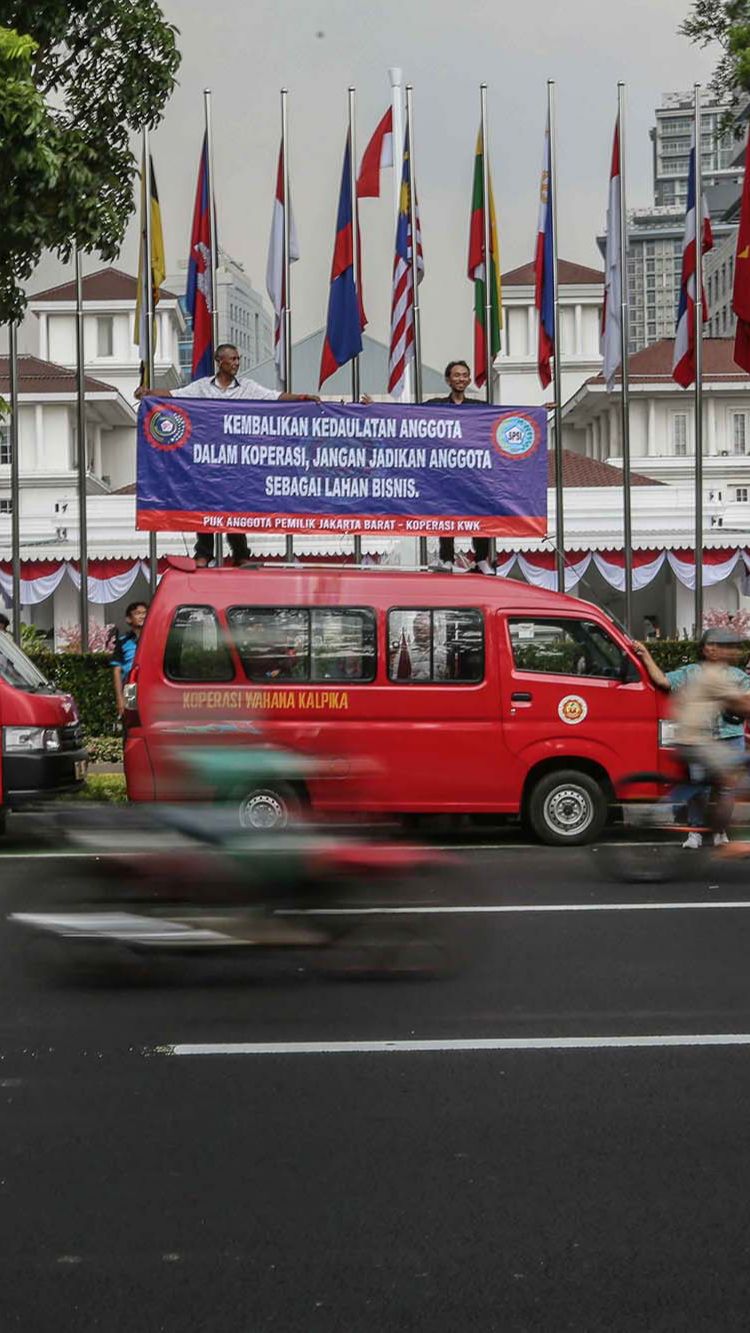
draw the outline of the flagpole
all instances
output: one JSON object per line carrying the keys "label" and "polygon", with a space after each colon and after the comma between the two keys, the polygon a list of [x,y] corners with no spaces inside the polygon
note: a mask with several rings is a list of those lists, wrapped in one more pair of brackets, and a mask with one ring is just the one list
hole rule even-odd
{"label": "flagpole", "polygon": [[[416,180],[413,147],[413,111],[412,84],[407,84],[405,89],[406,97],[406,131],[408,146],[409,174],[412,294],[414,387],[413,400],[416,405],[422,402],[421,329],[420,318],[418,270],[418,248],[416,194]],[[427,537],[419,537],[419,567],[426,567],[428,562]]]}
{"label": "flagpole", "polygon": [[[481,83],[480,88],[481,128],[483,172],[483,214],[485,287],[485,346],[486,368],[485,391],[487,404],[492,404],[494,395],[492,341],[492,246],[491,223],[489,150],[487,108],[487,83]],[[496,559],[496,538],[490,538],[489,551],[490,563],[494,566]]]}
{"label": "flagpole", "polygon": [[[152,392],[155,387],[154,352],[153,340],[154,322],[152,211],[151,169],[149,129],[144,126],[142,155],[143,167],[143,184],[142,197],[144,210],[142,244],[142,278],[144,285],[141,297],[145,312],[144,327],[144,386]],[[150,593],[153,598],[157,588],[158,558],[157,533],[149,532],[149,583]]]}
{"label": "flagpole", "polygon": [[618,121],[620,200],[619,237],[620,281],[621,392],[622,464],[623,474],[624,569],[625,617],[625,626],[628,633],[633,633],[632,580],[632,520],[631,497],[630,419],[629,373],[629,312],[628,299],[626,179],[625,162],[625,82],[618,82]]}
{"label": "flagpole", "polygon": [[77,443],[78,447],[77,478],[79,522],[80,587],[79,592],[80,617],[80,653],[88,653],[89,636],[88,565],[87,516],[87,463],[85,401],[85,358],[82,277],[82,260],[80,248],[76,247],[75,255],[76,313],[75,317],[76,333],[77,383]]}
{"label": "flagpole", "polygon": [[[357,197],[356,132],[356,89],[349,85],[348,93],[350,186],[352,215],[352,237],[353,257],[352,264],[355,292],[359,300],[360,292],[358,202]],[[359,356],[354,356],[351,362],[352,386],[352,403],[358,403],[360,398],[360,371]],[[358,565],[362,563],[361,535],[354,535],[354,562]]]}
{"label": "flagpole", "polygon": [[218,261],[216,220],[214,190],[214,168],[211,99],[211,90],[207,87],[204,91],[204,105],[208,175],[207,190],[209,205],[209,228],[211,255],[211,272],[212,336],[214,354],[219,343],[219,322],[217,280],[217,265]]}
{"label": "flagpole", "polygon": [[[291,282],[291,222],[290,179],[288,153],[288,89],[281,88],[281,128],[284,202],[283,223],[283,249],[284,303],[282,315],[282,337],[284,341],[284,391],[288,393],[292,391]],[[287,534],[285,542],[285,562],[290,564],[294,563],[294,540],[292,534]]]}
{"label": "flagpole", "polygon": [[694,309],[695,349],[695,595],[694,609],[695,637],[701,636],[703,625],[703,402],[703,348],[702,344],[703,332],[703,220],[701,114],[700,85],[696,83],[694,87],[695,190],[695,300]]}
{"label": "flagpole", "polygon": [[20,484],[19,429],[19,387],[17,325],[11,321],[9,328],[9,373],[11,414],[10,421],[10,448],[11,452],[10,481],[13,626],[13,637],[16,643],[20,645],[21,635],[21,615],[20,594],[21,588],[20,567]]}
{"label": "flagpole", "polygon": [[[394,233],[397,230],[400,210],[402,156],[404,140],[404,124],[402,70],[398,67],[391,67],[388,72],[391,85],[392,99],[393,159]],[[412,390],[411,364],[407,362],[404,367],[404,376],[403,399],[408,402],[411,398]]]}
{"label": "flagpole", "polygon": [[550,141],[550,178],[549,187],[552,198],[552,278],[554,325],[553,381],[554,391],[554,438],[556,512],[556,532],[555,536],[557,585],[559,592],[565,592],[565,564],[563,494],[562,401],[560,354],[561,350],[560,337],[558,274],[558,234],[555,101],[555,80],[548,80],[548,121]]}

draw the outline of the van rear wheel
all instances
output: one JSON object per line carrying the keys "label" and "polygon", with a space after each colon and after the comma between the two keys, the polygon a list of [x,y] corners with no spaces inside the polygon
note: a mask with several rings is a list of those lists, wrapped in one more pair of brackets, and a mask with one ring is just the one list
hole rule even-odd
{"label": "van rear wheel", "polygon": [[557,770],[540,778],[532,789],[528,804],[528,818],[535,835],[547,845],[580,845],[595,840],[605,827],[608,811],[608,802],[606,794],[597,780],[581,770]]}
{"label": "van rear wheel", "polygon": [[297,793],[292,786],[285,783],[261,784],[240,798],[238,814],[241,827],[256,832],[271,832],[286,829],[300,813],[300,801]]}

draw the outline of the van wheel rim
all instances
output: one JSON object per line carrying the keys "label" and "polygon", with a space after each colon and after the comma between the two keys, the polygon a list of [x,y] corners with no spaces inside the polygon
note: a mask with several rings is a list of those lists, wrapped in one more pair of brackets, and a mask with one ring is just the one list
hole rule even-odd
{"label": "van wheel rim", "polygon": [[546,799],[544,809],[545,822],[556,834],[569,837],[577,835],[585,831],[593,821],[594,814],[593,805],[587,793],[579,788],[566,786],[554,790]]}
{"label": "van wheel rim", "polygon": [[259,793],[249,797],[241,803],[239,815],[242,827],[248,828],[258,831],[264,831],[286,827],[288,820],[288,813],[286,807],[280,798],[270,793]]}

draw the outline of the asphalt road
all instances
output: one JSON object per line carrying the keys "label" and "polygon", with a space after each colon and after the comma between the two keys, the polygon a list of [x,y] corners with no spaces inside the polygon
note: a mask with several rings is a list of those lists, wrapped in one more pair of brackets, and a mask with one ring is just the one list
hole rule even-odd
{"label": "asphalt road", "polygon": [[458,947],[460,969],[443,981],[340,981],[308,967],[188,964],[129,986],[63,981],[40,968],[37,952],[5,913],[63,901],[82,868],[72,857],[60,861],[32,826],[12,836],[0,858],[3,916],[0,926],[0,1327],[46,1333],[73,1330],[373,1333],[394,1330],[745,1330],[750,1300],[750,1045],[750,868],[719,873],[709,861],[683,883],[637,889],[603,879],[596,854],[533,848],[491,835],[413,895],[421,928],[443,930]]}

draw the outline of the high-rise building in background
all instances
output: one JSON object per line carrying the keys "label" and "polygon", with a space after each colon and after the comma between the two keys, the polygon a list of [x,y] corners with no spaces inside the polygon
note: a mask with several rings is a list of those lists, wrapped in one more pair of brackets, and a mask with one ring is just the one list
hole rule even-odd
{"label": "high-rise building in background", "polygon": [[[650,133],[653,150],[653,172],[654,206],[659,207],[676,207],[684,212],[686,204],[690,147],[693,124],[693,92],[675,92],[663,95],[662,105],[655,112],[655,124]],[[722,214],[731,201],[736,184],[737,170],[734,164],[736,149],[731,129],[727,131],[722,124],[729,107],[707,104],[701,107],[701,160],[704,186],[712,214]]]}
{"label": "high-rise building in background", "polygon": [[[273,353],[272,323],[261,295],[253,286],[241,263],[235,260],[219,246],[219,261],[217,271],[217,289],[220,341],[235,343],[241,355],[241,369],[246,372]],[[188,382],[191,376],[192,323],[185,307],[187,263],[180,265],[178,272],[167,275],[166,286],[178,295],[186,322],[185,330],[180,342],[180,364],[183,382]]]}

